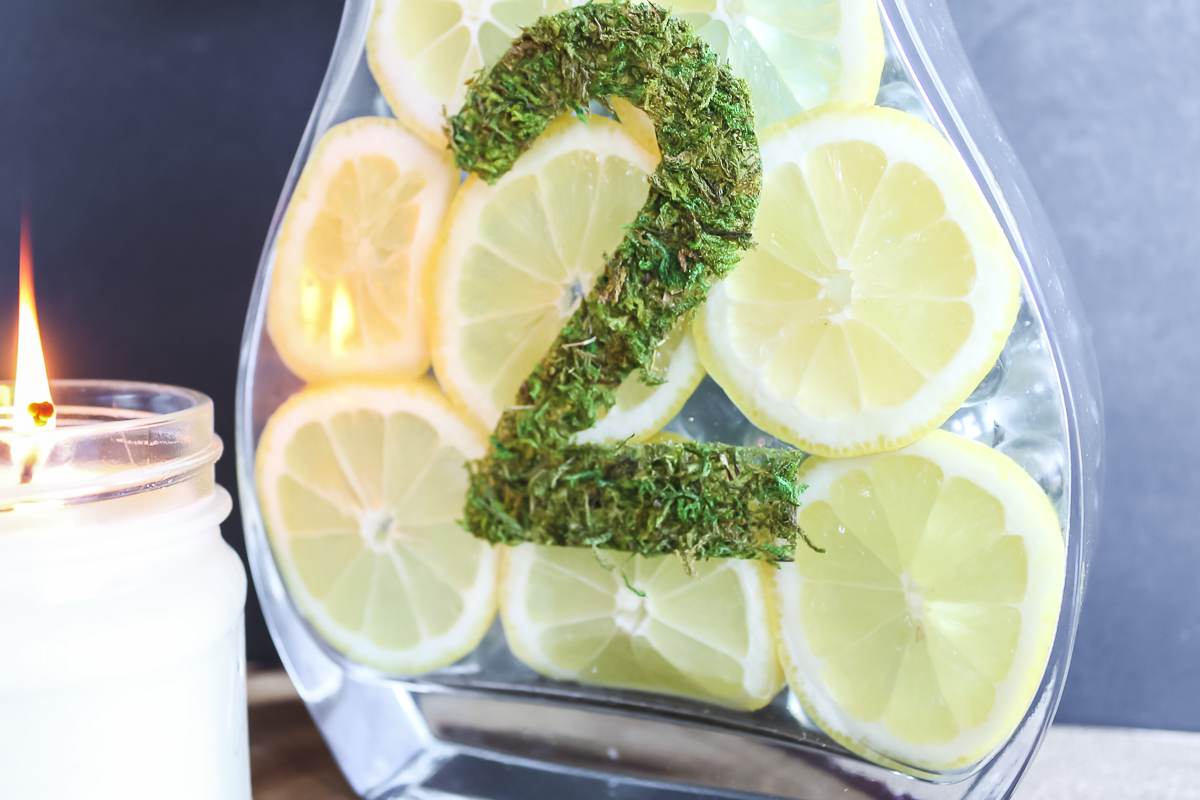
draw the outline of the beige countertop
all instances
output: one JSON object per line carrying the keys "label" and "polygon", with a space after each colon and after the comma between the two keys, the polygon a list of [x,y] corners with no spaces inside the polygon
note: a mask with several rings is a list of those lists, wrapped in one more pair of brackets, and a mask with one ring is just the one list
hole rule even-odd
{"label": "beige countertop", "polygon": [[[1017,800],[1200,800],[1200,733],[1055,725],[1015,796]],[[255,800],[353,800],[355,796],[340,775],[319,734],[283,671],[253,673],[249,681],[250,743]]]}

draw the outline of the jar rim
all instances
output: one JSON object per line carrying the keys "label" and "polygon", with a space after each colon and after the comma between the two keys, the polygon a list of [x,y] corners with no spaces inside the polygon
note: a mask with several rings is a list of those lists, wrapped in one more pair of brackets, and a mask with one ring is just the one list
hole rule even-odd
{"label": "jar rim", "polygon": [[20,504],[46,501],[78,503],[128,495],[172,485],[213,464],[220,456],[224,446],[213,430],[213,402],[205,393],[160,383],[100,380],[52,380],[50,389],[57,402],[59,422],[53,430],[40,430],[30,434],[14,432],[4,417],[11,420],[12,410],[0,418],[0,512]]}

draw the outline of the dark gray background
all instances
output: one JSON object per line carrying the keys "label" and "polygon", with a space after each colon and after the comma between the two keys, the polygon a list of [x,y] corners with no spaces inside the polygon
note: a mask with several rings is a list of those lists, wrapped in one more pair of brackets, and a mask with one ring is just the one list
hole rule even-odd
{"label": "dark gray background", "polygon": [[[53,375],[164,381],[198,388],[216,399],[219,432],[230,444],[238,344],[253,274],[268,223],[329,57],[342,5],[336,0],[6,0],[0,3],[0,376],[10,376],[20,198],[25,190],[31,201],[41,317]],[[1200,479],[1200,428],[1193,421],[1200,381],[1200,323],[1192,313],[1200,293],[1200,2],[1181,0],[949,0],[974,69],[1057,229],[1095,335],[1105,400],[1108,440],[1104,516],[1074,659],[1058,721],[1200,730],[1200,545],[1191,490]],[[248,631],[250,659],[273,664],[277,660],[252,597]],[[218,469],[222,484],[234,488],[233,459],[227,454]],[[231,543],[242,548],[237,510],[223,529]]]}

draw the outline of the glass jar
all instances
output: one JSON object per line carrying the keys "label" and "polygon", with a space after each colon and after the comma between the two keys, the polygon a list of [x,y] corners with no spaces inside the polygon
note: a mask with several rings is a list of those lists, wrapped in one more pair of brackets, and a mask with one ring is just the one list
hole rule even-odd
{"label": "glass jar", "polygon": [[[58,411],[57,427],[23,438],[0,425],[0,773],[0,795],[8,800],[59,798],[178,798],[246,800],[250,797],[243,620],[247,578],[238,557],[220,536],[219,526],[231,509],[230,495],[214,482],[214,465],[223,448],[213,431],[213,402],[198,392],[167,386],[127,382],[61,381],[51,384]],[[21,483],[13,455],[36,449],[31,480]]]}

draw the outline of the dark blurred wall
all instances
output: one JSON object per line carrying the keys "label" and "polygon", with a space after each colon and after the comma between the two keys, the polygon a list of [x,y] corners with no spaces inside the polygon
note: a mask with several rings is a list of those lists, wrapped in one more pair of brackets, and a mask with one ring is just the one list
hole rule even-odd
{"label": "dark blurred wall", "polygon": [[[29,194],[40,321],[52,376],[157,381],[197,388],[215,399],[217,430],[227,449],[217,469],[219,482],[234,493],[233,405],[239,344],[255,268],[271,217],[328,62],[341,13],[340,0],[3,0],[0,4],[0,377],[12,378],[21,194]],[[248,612],[248,657],[254,661],[278,663],[252,592]],[[244,556],[237,506],[222,531]]]}
{"label": "dark blurred wall", "polygon": [[[19,211],[23,186],[31,198],[40,307],[53,375],[166,381],[200,389],[216,399],[218,431],[232,448],[233,395],[239,339],[254,270],[273,209],[326,66],[341,12],[339,0],[3,0],[0,4],[0,376],[10,376]],[[1096,337],[1109,428],[1105,514],[1060,721],[1200,730],[1200,545],[1193,493],[1200,484],[1200,428],[1194,423],[1200,388],[1200,103],[1200,3],[1191,0],[948,0],[972,63],[1059,234]],[[249,618],[249,656],[257,662],[276,660],[253,598]],[[218,467],[222,484],[235,488],[231,450]],[[242,548],[237,509],[223,529],[231,543]]]}

